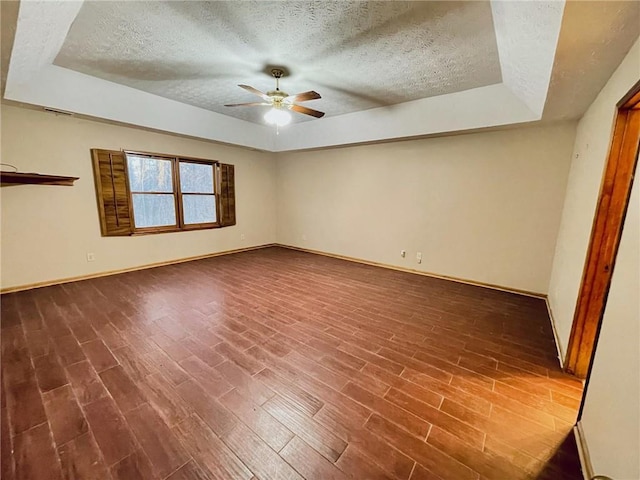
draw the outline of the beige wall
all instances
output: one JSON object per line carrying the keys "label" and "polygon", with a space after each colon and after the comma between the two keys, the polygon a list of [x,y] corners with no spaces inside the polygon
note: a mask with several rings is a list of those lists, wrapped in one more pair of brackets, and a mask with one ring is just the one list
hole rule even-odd
{"label": "beige wall", "polygon": [[[81,177],[73,187],[49,186],[19,186],[2,188],[1,259],[2,288],[133,267],[158,262],[275,242],[275,163],[271,154],[79,119],[2,105],[1,150],[2,162],[14,164],[22,171],[65,175]],[[236,165],[237,225],[220,229],[118,238],[101,237],[90,153],[90,148],[127,149],[179,154],[224,161]],[[87,252],[95,253],[96,261],[89,263],[86,259]]]}
{"label": "beige wall", "polygon": [[607,156],[617,103],[639,78],[640,64],[640,42],[637,42],[582,118],[578,125],[562,219],[558,236],[549,291],[549,300],[558,332],[561,351],[565,353],[569,337],[588,244],[605,163]]}
{"label": "beige wall", "polygon": [[[621,245],[615,268],[585,406],[583,427],[595,471],[619,479],[640,479],[640,461],[638,409],[640,404],[640,384],[638,351],[640,347],[639,329],[638,278],[640,270],[638,259],[638,182],[636,177],[632,202],[626,218]],[[566,351],[601,181],[608,151],[617,102],[640,79],[640,41],[636,43],[578,124],[576,139],[562,220],[558,238],[549,292],[549,301],[558,332],[562,350]]]}
{"label": "beige wall", "polygon": [[[2,107],[2,161],[17,164],[20,170],[80,176],[74,187],[30,186],[2,188],[2,288],[121,269],[276,241],[276,209],[279,223],[278,242],[536,292],[546,293],[552,248],[567,171],[567,159],[574,131],[572,123],[388,144],[279,155],[276,169],[275,155],[9,106]],[[125,238],[105,238],[100,236],[89,149],[94,148],[127,148],[219,159],[237,164],[238,226],[223,229]],[[415,262],[416,251],[424,253],[421,266]],[[95,262],[86,262],[88,252],[95,253]],[[408,251],[406,259],[399,258],[400,248]],[[276,203],[276,176],[280,194]],[[41,248],[45,236],[48,248]]]}
{"label": "beige wall", "polygon": [[633,188],[631,200],[619,249],[589,385],[582,420],[582,424],[595,473],[606,475],[619,480],[635,480],[640,478],[640,285],[640,182],[636,176]]}
{"label": "beige wall", "polygon": [[[555,243],[561,212],[575,132],[574,122],[553,125],[375,145],[306,152],[279,154],[278,159],[278,242],[408,268],[540,293],[547,292]],[[420,265],[416,261],[417,251],[422,252],[423,260]],[[401,249],[407,250],[407,258],[400,258]]]}

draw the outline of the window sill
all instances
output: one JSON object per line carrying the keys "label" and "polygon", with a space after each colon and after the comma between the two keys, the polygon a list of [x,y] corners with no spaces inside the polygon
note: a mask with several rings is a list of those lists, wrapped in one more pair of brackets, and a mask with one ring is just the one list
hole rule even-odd
{"label": "window sill", "polygon": [[223,226],[217,223],[215,224],[203,224],[190,226],[186,226],[181,228],[163,228],[145,229],[137,230],[130,234],[130,236],[141,236],[154,234],[171,233],[205,230],[221,228]]}

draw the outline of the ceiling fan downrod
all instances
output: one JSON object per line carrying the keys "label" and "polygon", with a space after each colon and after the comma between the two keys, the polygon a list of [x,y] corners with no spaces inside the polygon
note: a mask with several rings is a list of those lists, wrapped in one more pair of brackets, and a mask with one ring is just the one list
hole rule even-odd
{"label": "ceiling fan downrod", "polygon": [[279,81],[280,79],[284,74],[283,70],[275,68],[270,70],[272,75],[276,80],[276,91],[279,91]]}

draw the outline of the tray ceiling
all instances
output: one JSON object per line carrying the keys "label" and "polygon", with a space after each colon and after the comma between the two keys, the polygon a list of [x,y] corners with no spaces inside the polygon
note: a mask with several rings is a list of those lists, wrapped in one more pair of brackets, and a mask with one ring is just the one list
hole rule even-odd
{"label": "tray ceiling", "polygon": [[[84,2],[53,64],[215,112],[263,124],[264,108],[227,108],[222,104],[254,101],[255,97],[236,87],[239,83],[252,85],[263,91],[273,90],[275,81],[263,72],[267,64],[283,64],[293,74],[282,81],[282,88],[291,94],[314,89],[324,97],[308,105],[326,112],[328,117],[501,83],[501,73],[490,3],[486,1],[458,2],[315,2],[227,1],[203,2],[116,2]],[[309,119],[302,115],[294,115],[294,121]]]}
{"label": "tray ceiling", "polygon": [[[322,1],[134,2],[46,0],[21,1],[17,20],[9,25],[6,15],[2,19],[3,40],[7,31],[15,29],[12,50],[3,48],[3,75],[9,63],[4,99],[68,111],[97,118],[268,151],[283,151],[398,139],[559,118],[576,118],[586,109],[640,33],[640,2],[527,1],[413,2]],[[283,65],[291,72],[282,82],[282,89],[292,94],[313,89],[324,97],[304,104],[327,113],[321,120],[295,115],[297,122],[282,129],[279,135],[262,121],[263,109],[223,108],[223,104],[257,100],[236,85],[243,82],[264,91],[273,89],[273,80],[267,73],[267,65]]]}

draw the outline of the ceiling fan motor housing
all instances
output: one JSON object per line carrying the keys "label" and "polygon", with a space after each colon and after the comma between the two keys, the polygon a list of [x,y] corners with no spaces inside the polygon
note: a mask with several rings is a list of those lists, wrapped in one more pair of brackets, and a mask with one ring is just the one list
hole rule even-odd
{"label": "ceiling fan motor housing", "polygon": [[289,96],[287,93],[279,90],[276,90],[267,92],[267,96],[271,98],[274,108],[280,108],[289,105],[289,102],[285,102],[285,98]]}

